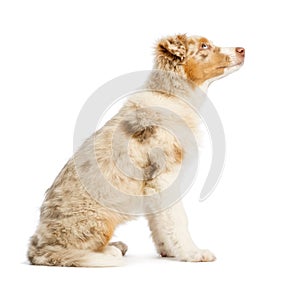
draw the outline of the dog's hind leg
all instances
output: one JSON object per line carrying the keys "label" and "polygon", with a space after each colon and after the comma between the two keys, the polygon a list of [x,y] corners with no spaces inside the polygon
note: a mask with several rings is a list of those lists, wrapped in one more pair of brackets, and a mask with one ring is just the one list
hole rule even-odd
{"label": "dog's hind leg", "polygon": [[119,266],[123,264],[122,253],[120,249],[114,246],[105,246],[102,250],[98,252],[89,250],[78,249],[72,248],[66,248],[59,245],[49,245],[42,247],[37,247],[31,246],[28,253],[28,257],[31,264],[38,265],[61,266],[70,267],[98,267],[115,266]]}
{"label": "dog's hind leg", "polygon": [[41,221],[34,236],[31,239],[29,247],[28,256],[30,263],[37,265],[72,266],[87,267],[117,266],[122,264],[122,251],[124,254],[125,248],[121,244],[109,245],[109,242],[118,223],[117,215],[111,213],[107,216],[107,212],[104,207],[94,218],[90,219],[86,211],[75,213],[71,216],[56,219],[55,222],[51,219],[45,217],[45,212],[42,216]]}

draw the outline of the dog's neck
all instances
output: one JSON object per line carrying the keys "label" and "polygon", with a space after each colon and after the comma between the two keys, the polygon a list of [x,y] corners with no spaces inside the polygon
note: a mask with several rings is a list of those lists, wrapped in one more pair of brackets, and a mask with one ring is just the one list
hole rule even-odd
{"label": "dog's neck", "polygon": [[209,84],[210,86],[210,81],[205,81],[201,86],[196,86],[193,82],[188,80],[185,74],[172,71],[168,71],[159,69],[154,69],[151,73],[145,85],[149,89],[156,91],[160,91],[165,92],[171,95],[179,95],[184,96],[193,92],[196,88],[200,88],[200,90],[206,94],[208,90]]}
{"label": "dog's neck", "polygon": [[210,84],[214,79],[210,79],[205,81],[200,85],[196,85],[193,81],[190,81],[187,77],[183,64],[174,63],[167,60],[162,60],[160,57],[160,60],[155,60],[154,65],[153,71],[151,75],[148,80],[147,86],[149,86],[154,89],[158,88],[162,88],[164,90],[169,93],[174,93],[180,95],[187,94],[198,88],[207,95],[208,88]]}
{"label": "dog's neck", "polygon": [[210,83],[204,84],[199,87],[185,77],[185,74],[178,74],[178,72],[167,71],[161,70],[153,70],[150,75],[145,85],[145,88],[151,91],[158,92],[168,96],[175,96],[181,99],[191,102],[194,106],[199,107],[203,100],[206,96],[207,89]]}
{"label": "dog's neck", "polygon": [[154,91],[164,92],[167,95],[177,95],[184,96],[192,91],[192,87],[186,79],[182,75],[178,75],[177,73],[169,71],[159,70],[153,70],[150,75],[147,82],[146,83],[146,87]]}

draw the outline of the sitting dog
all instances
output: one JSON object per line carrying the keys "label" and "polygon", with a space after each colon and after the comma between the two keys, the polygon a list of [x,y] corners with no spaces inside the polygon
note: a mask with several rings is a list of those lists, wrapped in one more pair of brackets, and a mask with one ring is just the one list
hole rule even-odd
{"label": "sitting dog", "polygon": [[[110,242],[116,227],[120,224],[135,218],[131,213],[122,213],[122,201],[115,197],[115,210],[103,204],[96,194],[100,191],[105,191],[108,198],[111,191],[107,188],[109,183],[112,187],[125,194],[139,196],[158,196],[174,180],[188,149],[186,145],[180,143],[173,134],[165,129],[170,123],[176,123],[178,117],[194,132],[198,131],[199,118],[181,98],[193,96],[198,87],[205,93],[211,82],[239,69],[244,61],[245,51],[242,47],[232,48],[215,47],[207,38],[196,36],[177,35],[161,39],[156,45],[154,70],[146,84],[149,89],[133,95],[126,101],[120,111],[99,130],[92,135],[79,149],[63,168],[47,192],[41,208],[40,221],[35,233],[31,238],[28,253],[28,258],[31,264],[37,265],[90,267],[115,266],[122,264],[122,256],[127,252],[127,246],[121,242]],[[165,209],[146,214],[158,254],[184,261],[198,262],[215,260],[215,256],[210,251],[199,249],[194,243],[188,231],[186,216],[181,202],[177,201]],[[134,178],[122,170],[117,166],[113,156],[123,163],[122,168],[129,168],[133,164],[140,174],[140,178]],[[169,121],[158,109],[162,108],[177,114]],[[112,146],[115,133],[119,134],[118,142]],[[126,151],[120,146],[121,140],[127,144]],[[82,183],[80,173],[88,184],[89,189]],[[92,158],[96,160],[98,166],[93,166]],[[97,179],[100,174],[105,182]],[[153,148],[160,148],[155,152]]]}

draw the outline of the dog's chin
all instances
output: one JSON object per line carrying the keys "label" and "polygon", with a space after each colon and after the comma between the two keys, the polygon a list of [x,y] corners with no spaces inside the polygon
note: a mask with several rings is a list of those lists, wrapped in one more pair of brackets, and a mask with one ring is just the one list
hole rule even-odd
{"label": "dog's chin", "polygon": [[227,75],[232,73],[238,70],[243,66],[244,62],[245,61],[239,61],[241,62],[233,63],[232,65],[225,67],[224,68],[224,74]]}
{"label": "dog's chin", "polygon": [[216,77],[214,77],[208,80],[202,85],[199,87],[205,92],[207,92],[207,89],[210,84],[214,81],[227,76],[228,75],[240,69],[242,66],[244,62],[245,61],[239,61],[237,62],[231,62],[233,63],[229,66],[220,66],[216,69],[223,69],[223,74],[220,75]]}

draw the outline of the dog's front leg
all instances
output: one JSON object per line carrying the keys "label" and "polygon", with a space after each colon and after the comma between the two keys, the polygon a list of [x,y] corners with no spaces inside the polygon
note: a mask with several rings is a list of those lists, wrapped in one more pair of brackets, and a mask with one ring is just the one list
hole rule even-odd
{"label": "dog's front leg", "polygon": [[215,256],[208,250],[202,250],[198,248],[194,243],[189,233],[187,225],[187,218],[183,207],[181,202],[176,203],[176,204],[160,213],[154,214],[148,216],[149,226],[152,232],[152,236],[158,252],[162,256],[174,257],[179,260],[196,262],[201,261],[215,261]]}

